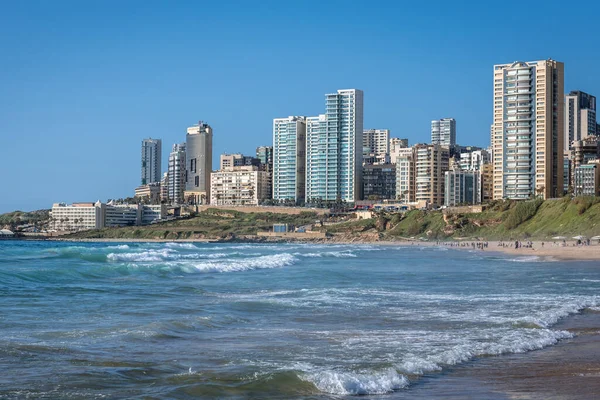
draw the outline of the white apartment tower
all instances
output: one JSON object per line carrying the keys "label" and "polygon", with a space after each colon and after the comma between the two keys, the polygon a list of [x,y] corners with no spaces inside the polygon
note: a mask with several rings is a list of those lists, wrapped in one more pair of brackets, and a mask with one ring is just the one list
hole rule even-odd
{"label": "white apartment tower", "polygon": [[362,198],[363,120],[363,91],[355,89],[339,90],[335,93],[326,95],[326,111],[324,115],[307,118],[307,134],[306,163],[307,167],[306,196],[307,200],[320,199],[324,201],[340,201],[353,202]]}
{"label": "white apartment tower", "polygon": [[186,179],[186,146],[185,142],[180,144],[174,144],[171,152],[169,156],[167,177],[168,185],[168,200],[173,204],[179,204],[183,203],[183,199]]}
{"label": "white apartment tower", "polygon": [[456,123],[455,119],[451,118],[443,118],[443,119],[431,121],[431,144],[437,144],[447,146],[452,146],[456,145]]}
{"label": "white apartment tower", "polygon": [[563,192],[564,97],[564,63],[550,60],[494,65],[494,74],[493,175],[493,199],[527,199],[533,196],[548,198],[562,196]]}
{"label": "white apartment tower", "polygon": [[565,151],[570,150],[573,142],[582,140],[588,137],[600,134],[597,130],[596,115],[596,97],[580,91],[571,91],[565,98],[565,127],[564,134],[565,140],[564,147]]}
{"label": "white apartment tower", "polygon": [[292,201],[299,203],[304,200],[306,180],[306,122],[305,117],[299,116],[291,116],[286,118],[278,118],[273,120],[273,174],[272,178],[273,192],[273,199],[277,201]]}
{"label": "white apartment tower", "polygon": [[161,156],[162,152],[161,139],[142,139],[141,156],[141,185],[144,185],[156,182],[160,182],[161,178],[161,163],[162,161]]}

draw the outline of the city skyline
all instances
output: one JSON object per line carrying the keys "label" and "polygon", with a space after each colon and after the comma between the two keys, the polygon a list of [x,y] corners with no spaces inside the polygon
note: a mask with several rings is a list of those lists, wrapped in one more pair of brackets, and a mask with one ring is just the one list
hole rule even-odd
{"label": "city skyline", "polygon": [[[488,146],[492,96],[490,72],[495,64],[552,58],[565,63],[565,93],[578,90],[597,96],[600,91],[599,75],[592,67],[600,56],[573,41],[574,33],[567,31],[552,33],[544,43],[516,42],[517,32],[500,37],[484,22],[493,12],[482,6],[469,7],[440,3],[433,14],[417,5],[407,8],[389,3],[377,10],[359,5],[342,10],[331,3],[320,8],[322,17],[291,27],[274,20],[290,12],[289,6],[277,5],[269,14],[241,6],[231,14],[229,6],[215,5],[201,10],[209,26],[219,21],[219,34],[207,38],[191,23],[182,30],[169,29],[177,21],[188,21],[196,11],[193,6],[176,8],[148,7],[138,19],[124,18],[135,6],[125,5],[121,16],[99,6],[37,5],[33,7],[11,4],[5,11],[6,23],[0,29],[6,39],[0,45],[7,57],[6,72],[0,82],[4,90],[0,102],[0,158],[9,165],[17,166],[18,173],[9,175],[0,208],[0,212],[46,208],[55,201],[79,201],[126,197],[139,182],[139,141],[145,137],[162,138],[165,150],[182,141],[182,132],[198,118],[206,119],[216,131],[213,154],[240,152],[251,155],[257,146],[271,144],[272,119],[282,115],[317,115],[323,111],[319,96],[342,87],[358,87],[365,91],[364,128],[389,128],[393,137],[408,138],[411,144],[429,142],[430,121],[448,115],[458,121],[457,142],[462,145]],[[279,60],[278,51],[285,44],[310,45],[317,55],[342,54],[325,42],[313,40],[330,28],[332,18],[338,30],[347,33],[361,59],[341,70],[327,71],[315,57],[306,57],[301,66]],[[436,50],[452,57],[443,75],[433,70],[429,58]],[[376,18],[387,28],[385,33],[355,29],[364,18]],[[581,17],[572,10],[554,11],[545,9],[545,22]],[[436,25],[435,21],[445,21],[448,14],[453,25],[462,24],[460,30],[451,29],[449,22]],[[510,17],[508,11],[494,10],[497,20]],[[43,121],[43,129],[30,130],[35,121]],[[17,149],[26,149],[30,159],[27,163]],[[535,5],[521,4],[525,12],[534,12]],[[237,100],[222,94],[235,89]],[[166,171],[167,154],[163,153],[162,172]],[[383,58],[384,62],[373,66],[371,60]],[[192,48],[203,48],[197,55],[191,55]],[[543,25],[533,20],[532,30]],[[248,43],[240,44],[241,36],[248,37]],[[109,163],[100,154],[110,154]],[[204,96],[191,95],[198,89]],[[403,23],[392,27],[400,17]],[[82,32],[75,39],[71,32]]]}

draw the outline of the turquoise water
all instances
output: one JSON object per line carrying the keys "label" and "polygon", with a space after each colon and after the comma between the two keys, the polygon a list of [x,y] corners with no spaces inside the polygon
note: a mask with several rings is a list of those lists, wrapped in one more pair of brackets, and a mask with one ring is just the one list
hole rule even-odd
{"label": "turquoise water", "polygon": [[558,320],[587,308],[600,308],[600,270],[596,262],[549,262],[539,258],[443,248],[399,247],[367,245],[132,243],[72,243],[0,241],[0,398],[293,398],[336,399],[364,395],[385,399],[410,398],[414,390],[427,385],[432,396],[437,392],[435,375],[485,356],[532,351],[554,344],[572,334],[552,328]]}

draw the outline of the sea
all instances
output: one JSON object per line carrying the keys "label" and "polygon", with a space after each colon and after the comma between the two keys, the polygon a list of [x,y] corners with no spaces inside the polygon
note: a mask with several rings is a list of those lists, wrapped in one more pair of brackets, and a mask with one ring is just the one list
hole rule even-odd
{"label": "sea", "polygon": [[388,399],[441,398],[449,370],[493,357],[532,352],[574,337],[572,333],[556,328],[557,322],[588,310],[600,311],[600,269],[594,261],[559,261],[527,255],[517,256],[486,250],[469,250],[444,247],[350,244],[139,243],[89,243],[9,240],[0,242],[0,398],[49,399],[344,399],[365,398]]}

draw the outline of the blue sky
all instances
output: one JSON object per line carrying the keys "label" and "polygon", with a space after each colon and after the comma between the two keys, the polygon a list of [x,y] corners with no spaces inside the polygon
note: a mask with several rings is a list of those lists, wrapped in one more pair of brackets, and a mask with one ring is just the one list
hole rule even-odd
{"label": "blue sky", "polygon": [[316,115],[324,111],[324,95],[346,87],[365,90],[364,128],[389,128],[393,137],[407,137],[411,143],[429,141],[430,120],[449,116],[457,119],[457,142],[487,147],[492,113],[493,64],[551,58],[565,62],[566,91],[578,89],[600,96],[600,55],[596,25],[600,7],[596,2],[587,2],[585,7],[568,7],[560,1],[503,3],[430,1],[426,2],[276,1],[238,1],[190,2],[128,1],[79,2],[66,1],[6,2],[0,3],[0,156],[4,177],[0,192],[0,212],[49,208],[53,202],[91,201],[130,196],[140,180],[140,145],[143,137],[163,138],[163,170],[172,143],[185,141],[185,128],[202,119],[214,128],[214,160],[223,152],[253,153],[257,146],[271,143],[272,118],[294,115]]}

